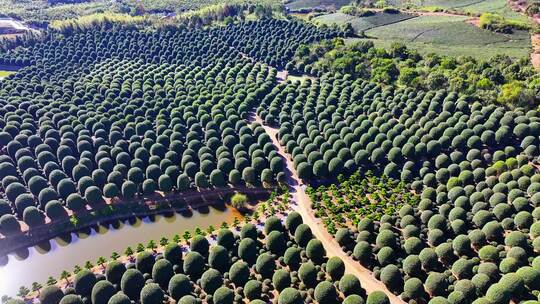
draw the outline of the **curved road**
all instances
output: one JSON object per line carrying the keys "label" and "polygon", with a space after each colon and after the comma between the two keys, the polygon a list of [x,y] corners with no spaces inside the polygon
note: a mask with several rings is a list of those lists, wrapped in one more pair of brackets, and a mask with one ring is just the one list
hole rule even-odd
{"label": "curved road", "polygon": [[297,203],[293,207],[294,210],[300,213],[303,219],[304,223],[310,227],[314,236],[322,242],[326,251],[328,257],[337,256],[343,260],[346,268],[346,272],[354,275],[358,277],[363,287],[368,294],[374,291],[382,291],[386,293],[390,300],[391,304],[404,304],[405,302],[389,291],[387,287],[381,282],[375,279],[370,270],[364,267],[345,253],[335,239],[329,234],[321,221],[314,216],[314,212],[311,208],[311,202],[309,197],[305,192],[305,188],[295,169],[293,164],[288,155],[280,144],[277,138],[278,129],[265,125],[259,116],[255,114],[253,121],[261,124],[272,140],[282,158],[285,160],[285,171],[287,174],[292,200]]}

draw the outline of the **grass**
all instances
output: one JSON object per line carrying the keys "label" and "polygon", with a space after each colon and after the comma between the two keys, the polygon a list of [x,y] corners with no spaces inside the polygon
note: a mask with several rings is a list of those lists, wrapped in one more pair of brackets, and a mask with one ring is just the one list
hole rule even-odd
{"label": "grass", "polygon": [[411,4],[415,6],[429,9],[435,7],[445,9],[453,9],[476,14],[480,14],[485,12],[496,13],[506,18],[521,21],[527,21],[527,17],[519,13],[512,10],[507,4],[507,0],[386,0],[387,4],[399,7],[404,7]]}
{"label": "grass", "polygon": [[288,8],[292,10],[311,9],[315,8],[324,7],[338,9],[344,6],[349,4],[351,2],[348,0],[294,0],[284,5]]}
{"label": "grass", "polygon": [[359,32],[368,30],[377,27],[394,23],[413,18],[416,16],[409,14],[390,14],[379,12],[371,16],[363,17],[358,17],[341,13],[334,13],[321,16],[314,18],[314,22],[328,25],[332,24],[336,24],[341,25],[346,23],[350,23],[357,33]]}
{"label": "grass", "polygon": [[387,47],[393,42],[402,42],[411,48],[416,49],[423,53],[435,52],[441,54],[458,56],[464,55],[482,58],[499,54],[507,54],[513,57],[527,57],[531,47],[529,34],[525,31],[515,31],[512,35],[495,33],[487,30],[481,29],[465,22],[468,17],[454,16],[420,16],[400,22],[374,28],[365,32],[374,42],[378,47]]}

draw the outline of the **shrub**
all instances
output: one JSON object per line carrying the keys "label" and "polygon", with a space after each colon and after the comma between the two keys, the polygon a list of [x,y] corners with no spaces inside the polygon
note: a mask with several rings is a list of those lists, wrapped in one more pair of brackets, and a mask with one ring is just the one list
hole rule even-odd
{"label": "shrub", "polygon": [[205,236],[200,235],[196,235],[191,239],[190,244],[190,250],[193,252],[197,252],[201,254],[202,256],[206,256],[208,255],[209,247],[209,243]]}
{"label": "shrub", "polygon": [[284,256],[283,262],[287,265],[292,269],[298,269],[302,260],[301,255],[301,251],[299,248],[295,247],[289,247],[285,252],[283,258]]}
{"label": "shrub", "polygon": [[382,291],[372,291],[368,296],[366,302],[366,304],[390,304],[390,301],[387,295]]}
{"label": "shrub", "polygon": [[267,236],[266,241],[266,245],[270,251],[271,252],[276,255],[281,256],[285,250],[286,248],[286,241],[284,236],[282,232],[276,231],[271,231]]}
{"label": "shrub", "polygon": [[341,259],[342,258],[340,258],[336,256],[329,259],[326,264],[326,271],[330,276],[333,280],[337,281],[341,279],[341,278],[344,274],[345,270],[345,265]]}
{"label": "shrub", "polygon": [[257,246],[254,240],[250,238],[245,238],[240,241],[240,243],[238,247],[238,256],[245,261],[251,265],[251,264],[255,263],[258,252],[257,251]]}
{"label": "shrub", "polygon": [[244,286],[248,280],[249,278],[250,272],[248,264],[242,261],[236,261],[231,267],[229,271],[229,279],[237,286]]}
{"label": "shrub", "polygon": [[21,228],[20,224],[16,218],[11,214],[5,214],[0,217],[0,231],[2,234],[6,236],[10,236],[15,235],[21,232]]}
{"label": "shrub", "polygon": [[[131,302],[129,298],[124,294],[120,293],[117,293],[111,297],[108,303],[109,304],[130,304]],[[81,302],[82,304],[82,301]]]}
{"label": "shrub", "polygon": [[145,283],[145,280],[142,273],[135,269],[129,269],[123,274],[120,285],[122,292],[132,300],[137,301],[140,297],[140,292],[143,287]]}
{"label": "shrub", "polygon": [[372,249],[369,243],[365,241],[359,241],[354,248],[353,253],[353,257],[357,259],[361,264],[366,265],[371,259],[372,253]]}
{"label": "shrub", "polygon": [[320,303],[337,303],[337,292],[333,284],[332,283],[327,281],[323,281],[316,286],[314,295],[316,300]]}
{"label": "shrub", "polygon": [[352,294],[352,295],[347,296],[342,303],[345,304],[364,304],[364,299],[360,296],[356,294]]}
{"label": "shrub", "polygon": [[225,248],[229,250],[233,248],[235,241],[234,235],[230,229],[221,229],[218,231],[217,238],[217,243]]}
{"label": "shrub", "polygon": [[276,267],[274,258],[268,253],[264,253],[260,255],[259,255],[256,262],[256,266],[255,268],[258,273],[262,275],[263,278],[271,278],[273,274]]}
{"label": "shrub", "polygon": [[106,304],[108,303],[110,298],[115,294],[116,294],[116,290],[110,281],[104,280],[97,282],[92,289],[91,298],[93,304]]}
{"label": "shrub", "polygon": [[404,288],[403,286],[404,292],[408,298],[416,299],[421,298],[424,294],[424,289],[422,281],[419,279],[414,277],[405,281]]}
{"label": "shrub", "polygon": [[[73,294],[68,294],[64,296],[63,297],[59,303],[62,304],[83,304],[83,302],[80,296]],[[115,302],[111,301],[111,299],[109,303],[114,304],[128,304],[115,301]],[[128,303],[130,303],[129,300],[128,298]],[[45,302],[40,302],[43,303]]]}
{"label": "shrub", "polygon": [[158,259],[153,266],[152,271],[152,277],[154,282],[158,284],[161,288],[166,289],[168,285],[169,281],[172,277],[174,275],[173,266],[168,260],[164,259]]}
{"label": "shrub", "polygon": [[163,256],[164,254],[164,258],[174,265],[181,265],[182,263],[182,248],[177,244],[175,243],[171,243],[166,245],[164,251]]}
{"label": "shrub", "polygon": [[326,255],[326,251],[320,241],[316,239],[311,239],[308,243],[306,247],[306,253],[307,257],[316,263],[322,263],[323,260]]}
{"label": "shrub", "polygon": [[223,284],[223,280],[220,272],[215,269],[211,268],[204,272],[202,276],[200,281],[201,283],[200,284],[204,291],[208,294],[212,294]]}
{"label": "shrub", "polygon": [[151,274],[153,266],[154,266],[155,260],[154,256],[151,253],[144,251],[137,254],[135,264],[137,269],[143,273],[147,273]]}
{"label": "shrub", "polygon": [[211,248],[208,260],[208,262],[211,267],[216,269],[223,273],[224,272],[226,272],[229,268],[229,255],[227,250],[224,246],[216,245]]}
{"label": "shrub", "polygon": [[257,228],[253,225],[254,224],[249,223],[243,226],[240,233],[242,239],[249,238],[254,239],[252,240],[257,240],[258,236]]}
{"label": "shrub", "polygon": [[300,246],[305,248],[310,240],[313,238],[312,232],[309,226],[305,224],[302,224],[298,225],[294,232],[294,235],[296,243]]}
{"label": "shrub", "polygon": [[64,295],[61,289],[55,285],[51,285],[53,286],[47,286],[41,289],[39,295],[39,299],[40,303],[47,304],[58,304],[62,299]]}
{"label": "shrub", "polygon": [[285,226],[290,233],[294,235],[298,226],[302,224],[303,222],[301,215],[298,212],[294,211],[290,213],[289,213],[287,217],[285,222]]}
{"label": "shrub", "polygon": [[288,287],[281,291],[278,298],[278,304],[300,304],[304,303],[302,298],[300,292],[294,288]]}
{"label": "shrub", "polygon": [[489,302],[490,303],[495,304],[499,304],[508,303],[510,299],[511,295],[508,290],[503,287],[501,283],[496,283],[490,286],[485,294],[486,298]]}
{"label": "shrub", "polygon": [[234,300],[234,292],[228,288],[226,287],[220,287],[214,292],[213,297],[214,304],[232,304]]}
{"label": "shrub", "polygon": [[274,216],[269,216],[271,217],[268,217],[265,223],[264,228],[265,234],[267,235],[272,231],[279,231],[279,232],[283,231],[283,226],[280,219],[278,217]]}
{"label": "shrub", "polygon": [[92,289],[96,283],[96,279],[95,275],[91,272],[87,270],[82,270],[75,275],[74,282],[74,287],[77,293],[84,297],[90,297],[91,295]]}
{"label": "shrub", "polygon": [[262,289],[262,285],[259,281],[255,280],[250,280],[245,284],[244,289],[244,294],[246,298],[250,300],[254,300],[259,298],[261,297]]}
{"label": "shrub", "polygon": [[190,294],[192,290],[191,282],[187,276],[183,274],[175,274],[170,280],[168,284],[168,291],[170,296],[177,301],[178,301],[183,297]]}
{"label": "shrub", "polygon": [[527,266],[519,268],[516,272],[516,274],[522,279],[524,283],[530,290],[534,290],[538,288],[539,285],[540,287],[540,270],[538,270],[528,266]]}
{"label": "shrub", "polygon": [[339,281],[339,290],[346,296],[348,296],[354,294],[361,295],[362,288],[359,279],[355,276],[351,274],[344,274]]}
{"label": "shrub", "polygon": [[277,269],[279,270],[275,271],[273,276],[272,277],[272,283],[277,291],[280,292],[291,285],[291,278],[290,274],[287,270],[281,269]]}
{"label": "shrub", "polygon": [[399,290],[403,284],[403,280],[401,276],[401,274],[396,265],[390,264],[382,269],[380,276],[380,280],[391,290]]}
{"label": "shrub", "polygon": [[164,299],[164,293],[162,289],[160,288],[158,284],[152,283],[150,283],[146,285],[141,289],[140,294],[141,304],[149,304],[162,303]]}
{"label": "shrub", "polygon": [[311,287],[315,287],[315,286],[317,279],[317,271],[314,264],[311,262],[306,262],[301,265],[298,272],[298,275],[301,280],[306,286]]}
{"label": "shrub", "polygon": [[433,296],[438,296],[445,295],[448,285],[447,279],[445,275],[441,273],[433,272],[431,272],[428,276],[426,280],[424,285],[427,291]]}
{"label": "shrub", "polygon": [[126,268],[124,264],[118,261],[114,260],[114,261],[109,262],[106,267],[105,272],[106,279],[110,282],[114,284],[120,284],[122,277],[126,270]]}
{"label": "shrub", "polygon": [[186,254],[186,255],[183,262],[183,267],[184,273],[192,277],[193,278],[198,278],[203,273],[205,265],[205,260],[204,258],[199,252],[195,251],[191,251]]}

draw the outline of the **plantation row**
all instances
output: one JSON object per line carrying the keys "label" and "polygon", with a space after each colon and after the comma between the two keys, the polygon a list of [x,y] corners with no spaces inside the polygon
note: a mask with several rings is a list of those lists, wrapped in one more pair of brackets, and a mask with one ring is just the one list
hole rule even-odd
{"label": "plantation row", "polygon": [[[271,301],[282,304],[319,303],[366,303],[365,293],[356,277],[346,273],[343,261],[337,257],[327,258],[321,242],[312,236],[308,226],[303,223],[299,214],[292,212],[286,219],[284,225],[278,217],[269,217],[264,225],[264,232],[252,224],[245,224],[240,231],[222,228],[209,238],[196,234],[189,242],[189,250],[178,243],[168,243],[162,253],[147,251],[140,252],[134,257],[128,257],[128,261],[114,260],[98,268],[97,274],[87,270],[80,270],[64,289],[53,284],[40,290],[39,299],[41,304],[63,304],[72,303],[113,304],[137,302],[144,304],[154,304],[172,300],[178,303],[212,303],[216,304],[237,303],[267,303]],[[366,299],[368,304],[389,303],[383,292],[375,292]],[[24,303],[18,299],[9,303]]]}
{"label": "plantation row", "polygon": [[[276,83],[276,70],[264,64],[252,62],[243,51],[254,57],[274,62],[276,56],[284,60],[291,57],[300,42],[332,37],[337,34],[297,22],[282,20],[268,20],[202,30],[161,30],[153,32],[119,28],[81,32],[61,39],[51,37],[29,48],[19,48],[2,55],[6,62],[29,65],[2,83],[0,119],[0,174],[2,198],[0,202],[0,233],[10,235],[21,232],[15,219],[24,220],[30,228],[43,225],[46,215],[52,220],[65,218],[68,214],[64,207],[75,213],[100,205],[107,199],[121,198],[129,201],[137,196],[150,196],[156,191],[166,192],[242,185],[261,185],[283,180],[282,161],[261,126],[253,127],[246,122],[247,114]],[[249,50],[256,42],[267,46],[254,53]]]}
{"label": "plantation row", "polygon": [[[540,289],[540,172],[528,163],[525,156],[496,162],[493,166],[487,168],[479,179],[471,183],[461,184],[450,182],[433,187],[425,186],[418,204],[399,201],[403,206],[394,212],[388,212],[376,221],[353,211],[346,214],[348,223],[336,231],[335,238],[343,248],[363,265],[373,270],[375,276],[405,300],[435,303],[480,303],[503,304],[512,299],[516,302],[539,299]],[[354,176],[330,190],[322,187],[310,194],[314,202],[325,201],[326,208],[332,209],[333,204],[340,204],[339,200],[333,201],[329,199],[341,195],[347,203],[358,194],[358,176]],[[384,189],[384,185],[370,185],[369,187]],[[359,209],[364,207],[358,204]]]}
{"label": "plantation row", "polygon": [[465,96],[458,97],[457,93],[442,91],[418,91],[408,88],[400,89],[382,88],[374,83],[357,80],[353,81],[349,75],[327,75],[319,79],[277,85],[262,101],[257,111],[266,124],[279,125],[279,141],[291,155],[300,177],[306,180],[315,180],[367,170],[411,183],[414,189],[420,190],[424,184],[432,187],[439,183],[445,184],[449,181],[468,185],[480,177],[481,170],[493,162],[523,153],[530,158],[539,155],[540,116],[536,110],[525,111],[521,109],[509,110],[492,104],[486,105]]}
{"label": "plantation row", "polygon": [[241,56],[249,56],[280,68],[290,61],[300,44],[306,44],[343,35],[343,33],[333,29],[323,29],[296,20],[264,19],[259,21],[246,21],[221,27],[199,28],[194,29],[166,28],[148,31],[118,26],[111,29],[95,29],[79,31],[60,40],[54,34],[50,34],[44,41],[27,48],[19,48],[7,53],[0,55],[0,63],[23,65],[47,64],[45,71],[50,71],[54,67],[65,67],[68,62],[71,68],[81,65],[90,65],[103,60],[112,58],[136,60],[142,60],[146,63],[155,63],[186,64],[195,63],[203,66],[216,60],[232,60]]}

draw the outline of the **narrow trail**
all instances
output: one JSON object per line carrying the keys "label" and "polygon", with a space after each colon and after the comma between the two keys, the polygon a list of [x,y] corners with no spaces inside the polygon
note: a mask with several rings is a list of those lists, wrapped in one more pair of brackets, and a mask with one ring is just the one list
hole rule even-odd
{"label": "narrow trail", "polygon": [[390,300],[390,304],[401,304],[406,303],[389,291],[383,283],[375,279],[370,270],[364,267],[345,253],[335,239],[326,230],[321,220],[316,218],[311,207],[311,201],[309,197],[305,192],[305,188],[294,167],[293,163],[288,156],[284,149],[279,143],[277,137],[278,129],[265,125],[262,120],[258,115],[253,115],[251,121],[261,124],[268,135],[270,136],[280,155],[285,161],[285,172],[287,175],[287,181],[290,187],[290,192],[292,197],[292,201],[296,203],[293,207],[294,210],[301,214],[304,223],[310,227],[314,236],[321,241],[326,251],[328,257],[338,256],[344,261],[346,272],[357,276],[360,281],[362,286],[368,294],[375,291],[382,291],[386,293]]}

